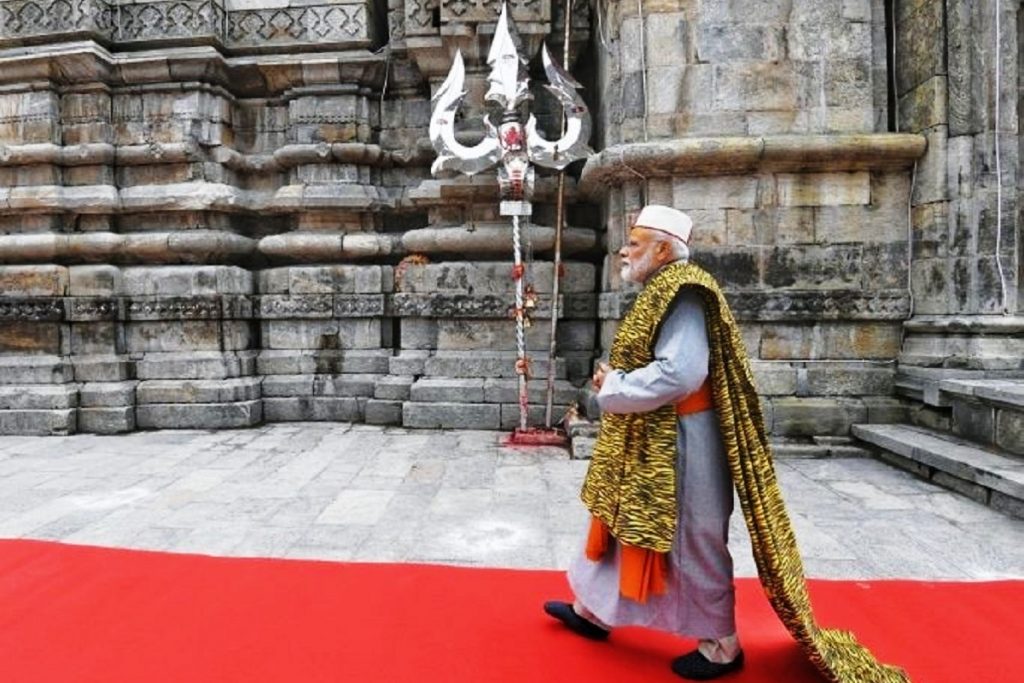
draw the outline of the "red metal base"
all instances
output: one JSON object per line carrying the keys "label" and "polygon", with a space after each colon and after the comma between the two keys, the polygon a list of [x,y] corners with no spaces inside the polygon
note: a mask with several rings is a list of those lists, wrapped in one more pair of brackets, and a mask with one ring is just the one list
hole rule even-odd
{"label": "red metal base", "polygon": [[526,430],[517,429],[503,439],[502,444],[508,446],[553,446],[568,447],[569,439],[563,430],[556,428],[530,428]]}

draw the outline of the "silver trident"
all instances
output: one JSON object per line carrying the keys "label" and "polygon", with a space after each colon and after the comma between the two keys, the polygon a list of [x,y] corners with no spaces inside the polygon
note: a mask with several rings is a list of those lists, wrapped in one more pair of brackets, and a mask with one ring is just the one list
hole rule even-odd
{"label": "silver trident", "polygon": [[[466,94],[464,89],[465,69],[461,51],[457,51],[448,75],[433,98],[434,105],[429,130],[431,142],[438,155],[430,170],[434,176],[447,172],[457,172],[472,176],[497,165],[500,199],[500,215],[512,217],[514,263],[513,276],[516,281],[515,309],[517,352],[516,370],[519,380],[520,431],[526,431],[528,403],[527,385],[529,368],[525,345],[524,272],[522,257],[520,218],[532,214],[531,199],[534,181],[533,164],[559,170],[592,153],[587,143],[591,132],[591,117],[588,109],[576,90],[581,86],[552,59],[545,44],[542,51],[543,64],[549,83],[546,87],[562,105],[566,118],[565,132],[557,142],[549,142],[537,130],[537,121],[531,113],[525,125],[521,121],[520,105],[533,98],[528,89],[528,79],[522,74],[525,62],[519,55],[509,30],[507,8],[504,2],[487,61],[491,68],[485,100],[499,106],[503,111],[496,127],[488,115],[484,116],[486,138],[472,147],[463,146],[455,139],[455,116]],[[556,300],[552,305],[552,317],[556,316],[558,308]]]}

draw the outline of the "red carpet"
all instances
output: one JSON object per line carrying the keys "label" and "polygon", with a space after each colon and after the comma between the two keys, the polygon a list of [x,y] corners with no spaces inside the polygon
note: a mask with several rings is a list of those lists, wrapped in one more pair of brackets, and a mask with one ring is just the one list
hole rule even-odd
{"label": "red carpet", "polygon": [[[593,643],[574,636],[541,612],[542,601],[568,595],[564,575],[557,572],[223,558],[92,548],[40,542],[0,540],[0,681],[24,683],[136,683],[408,681],[614,682],[679,680],[668,670],[668,661],[693,643],[638,629],[620,629],[608,643]],[[850,628],[884,660],[904,665],[916,683],[1021,681],[1019,636],[1024,627],[1024,582],[962,583],[813,581],[811,589],[821,623]],[[738,582],[740,631],[747,654],[747,669],[730,681],[803,683],[818,679],[771,612],[754,579]]]}

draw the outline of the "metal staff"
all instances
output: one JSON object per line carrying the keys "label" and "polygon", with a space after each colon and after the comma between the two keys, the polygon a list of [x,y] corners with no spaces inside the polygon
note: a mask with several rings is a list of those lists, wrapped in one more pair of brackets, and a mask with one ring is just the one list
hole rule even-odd
{"label": "metal staff", "polygon": [[576,90],[580,85],[552,60],[545,45],[542,52],[543,63],[549,83],[546,87],[562,104],[565,121],[563,134],[557,142],[547,141],[536,129],[537,122],[533,115],[523,124],[520,111],[523,104],[532,98],[519,54],[509,31],[507,7],[503,5],[487,60],[491,68],[485,101],[495,103],[501,110],[498,127],[493,124],[490,115],[484,116],[485,138],[471,148],[456,141],[454,126],[455,115],[466,93],[464,89],[465,71],[461,51],[457,51],[448,75],[433,98],[434,104],[429,131],[431,142],[438,155],[431,168],[432,175],[454,172],[472,175],[496,165],[500,192],[500,215],[513,218],[513,276],[516,281],[515,313],[517,346],[516,372],[519,378],[520,431],[527,431],[529,359],[525,348],[524,266],[522,260],[520,218],[531,216],[534,175],[533,164],[560,170],[570,163],[592,153],[588,145],[591,127],[589,110]]}

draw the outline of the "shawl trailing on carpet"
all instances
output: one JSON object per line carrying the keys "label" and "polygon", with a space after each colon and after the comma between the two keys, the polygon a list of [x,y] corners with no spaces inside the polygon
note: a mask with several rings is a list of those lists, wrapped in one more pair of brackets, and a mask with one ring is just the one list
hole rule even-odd
{"label": "shawl trailing on carpet", "polygon": [[[673,263],[651,277],[623,321],[613,343],[609,359],[613,368],[631,371],[653,362],[657,330],[682,287],[696,287],[704,298],[710,351],[709,377],[728,462],[749,533],[760,581],[775,612],[825,678],[836,683],[903,683],[910,680],[901,669],[881,664],[849,632],[821,628],[814,622],[802,561],[776,478],[758,396],[739,329],[719,285],[706,271],[690,263]],[[619,543],[662,553],[670,551],[676,523],[675,470],[677,425],[675,407],[669,404],[648,413],[603,415],[598,439],[581,494],[585,505]]]}

